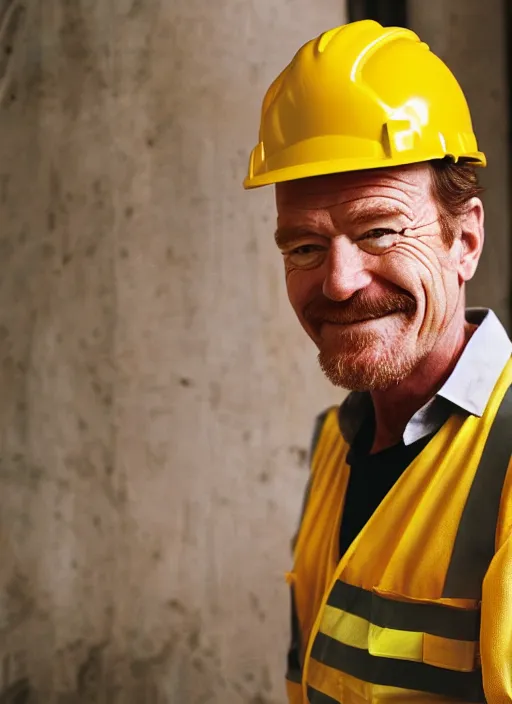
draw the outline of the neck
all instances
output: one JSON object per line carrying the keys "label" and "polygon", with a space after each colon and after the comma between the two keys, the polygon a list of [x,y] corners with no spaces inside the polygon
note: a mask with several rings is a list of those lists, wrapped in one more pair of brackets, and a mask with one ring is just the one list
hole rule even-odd
{"label": "neck", "polygon": [[464,320],[464,308],[454,318],[431,352],[414,370],[405,380],[398,385],[382,391],[373,391],[371,394],[375,412],[375,436],[371,452],[374,453],[398,443],[402,439],[404,430],[412,416],[439,391],[455,367],[467,343],[477,327],[468,323]]}

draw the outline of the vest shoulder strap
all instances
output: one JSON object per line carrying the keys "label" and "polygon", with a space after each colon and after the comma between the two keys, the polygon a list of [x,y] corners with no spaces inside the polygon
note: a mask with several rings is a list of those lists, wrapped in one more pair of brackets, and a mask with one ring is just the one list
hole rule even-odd
{"label": "vest shoulder strap", "polygon": [[330,413],[338,412],[339,407],[331,406],[318,415],[315,420],[314,428],[310,446],[310,465],[312,460],[327,419]]}
{"label": "vest shoulder strap", "polygon": [[295,546],[302,521],[304,517],[313,481],[313,473],[312,469],[313,465],[313,458],[325,425],[326,420],[330,413],[337,411],[337,407],[333,406],[328,408],[318,415],[315,420],[313,433],[310,445],[309,458],[309,464],[311,468],[311,472],[304,491],[299,521],[297,529],[292,539],[292,550]]}
{"label": "vest shoulder strap", "polygon": [[[495,541],[502,491],[512,453],[512,385],[505,394],[494,419],[464,508],[445,581],[443,597],[456,597],[461,596],[481,600],[482,582],[495,553]],[[467,566],[472,565],[469,573]]]}

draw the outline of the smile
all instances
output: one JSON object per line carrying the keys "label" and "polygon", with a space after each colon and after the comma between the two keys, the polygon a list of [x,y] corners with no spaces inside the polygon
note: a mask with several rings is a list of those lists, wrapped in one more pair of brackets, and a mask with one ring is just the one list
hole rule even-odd
{"label": "smile", "polygon": [[332,326],[341,327],[346,327],[358,325],[362,325],[368,323],[381,320],[388,317],[392,315],[396,315],[398,313],[388,313],[381,316],[375,317],[363,318],[348,322],[329,321],[329,320],[324,321],[323,324]]}

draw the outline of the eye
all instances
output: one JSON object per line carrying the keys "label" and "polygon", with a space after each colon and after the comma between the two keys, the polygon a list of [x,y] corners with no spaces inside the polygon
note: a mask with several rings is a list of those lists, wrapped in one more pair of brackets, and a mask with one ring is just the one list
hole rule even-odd
{"label": "eye", "polygon": [[374,254],[381,253],[395,246],[400,238],[401,233],[391,229],[385,228],[375,228],[364,234],[357,242],[358,246],[369,253]]}
{"label": "eye", "polygon": [[377,228],[372,230],[371,230],[364,235],[361,239],[378,239],[387,235],[398,235],[399,233],[394,230],[390,229],[382,228]]}
{"label": "eye", "polygon": [[321,245],[308,244],[302,245],[291,250],[288,254],[301,255],[306,255],[316,251],[320,251],[324,249]]}
{"label": "eye", "polygon": [[320,265],[324,259],[327,247],[317,244],[305,244],[294,248],[283,254],[287,263],[294,267],[301,268],[313,268]]}

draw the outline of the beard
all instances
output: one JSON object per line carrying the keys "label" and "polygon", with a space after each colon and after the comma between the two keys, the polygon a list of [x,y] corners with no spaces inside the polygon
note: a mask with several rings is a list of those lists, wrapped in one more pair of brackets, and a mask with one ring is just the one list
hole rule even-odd
{"label": "beard", "polygon": [[332,384],[338,387],[353,391],[365,391],[384,390],[399,384],[410,375],[422,357],[411,355],[402,350],[398,355],[382,349],[377,352],[377,346],[382,344],[381,339],[373,340],[369,338],[365,343],[365,348],[355,352],[360,340],[347,352],[332,352],[321,350],[318,355],[318,359],[321,369]]}
{"label": "beard", "polygon": [[[372,299],[362,290],[346,301],[334,302],[321,295],[309,303],[304,310],[304,316],[321,339],[322,325],[331,324],[332,335],[326,340],[324,336],[319,346],[318,358],[321,369],[329,380],[336,386],[355,391],[383,390],[399,383],[409,376],[419,362],[426,355],[416,348],[407,350],[406,342],[411,320],[417,308],[415,300],[405,293],[391,292],[380,298]],[[381,319],[393,315],[389,321],[381,320],[374,325],[354,326],[350,324],[362,321]]]}

